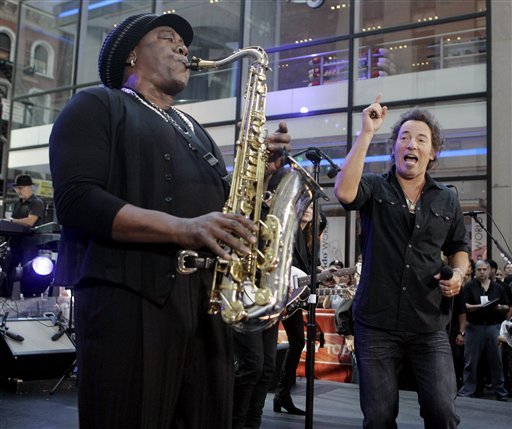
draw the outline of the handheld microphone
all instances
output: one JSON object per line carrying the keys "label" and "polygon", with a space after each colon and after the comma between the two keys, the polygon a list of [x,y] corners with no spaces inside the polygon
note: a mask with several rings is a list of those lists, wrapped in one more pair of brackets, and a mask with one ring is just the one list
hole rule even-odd
{"label": "handheld microphone", "polygon": [[446,265],[443,265],[440,270],[440,279],[444,280],[448,280],[452,278],[453,276],[453,270],[450,266]]}
{"label": "handheld microphone", "polygon": [[12,333],[6,330],[4,333],[10,338],[14,340],[19,342],[23,342],[25,338],[18,334]]}
{"label": "handheld microphone", "polygon": [[463,212],[463,215],[466,216],[475,216],[481,214],[486,214],[486,212],[485,211],[481,211],[477,210],[479,211],[469,211]]}
{"label": "handheld microphone", "polygon": [[52,341],[56,341],[63,336],[66,331],[65,329],[59,329],[59,331],[54,334],[51,338]]}

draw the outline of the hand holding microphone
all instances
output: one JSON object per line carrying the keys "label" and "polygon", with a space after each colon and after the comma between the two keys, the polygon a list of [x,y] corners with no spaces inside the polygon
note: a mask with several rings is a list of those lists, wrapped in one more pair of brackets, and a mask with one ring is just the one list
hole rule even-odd
{"label": "hand holding microphone", "polygon": [[446,265],[443,265],[440,270],[440,279],[443,280],[448,280],[452,278],[453,276],[453,270],[450,266]]}
{"label": "hand holding microphone", "polygon": [[[459,268],[454,269],[447,265],[443,265],[440,270],[440,271],[434,278],[438,279],[441,290],[441,293],[446,297],[451,298],[459,293],[462,286],[463,281],[463,277],[462,273]],[[458,285],[452,280],[454,272],[460,273],[460,284]]]}

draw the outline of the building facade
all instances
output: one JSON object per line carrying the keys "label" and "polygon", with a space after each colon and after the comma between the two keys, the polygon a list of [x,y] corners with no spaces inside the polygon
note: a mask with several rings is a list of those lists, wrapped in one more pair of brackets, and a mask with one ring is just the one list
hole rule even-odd
{"label": "building facade", "polygon": [[[2,0],[0,4],[12,19],[0,21],[0,59],[13,62],[10,80],[0,74],[3,119],[10,125],[3,151],[4,211],[8,211],[11,194],[9,186],[16,174],[27,173],[39,180],[41,194],[51,207],[51,177],[48,165],[48,139],[53,121],[69,98],[80,89],[98,84],[97,57],[104,37],[113,26],[129,15],[145,12],[174,12],[185,17],[196,30],[189,54],[206,59],[222,58],[245,46],[261,46],[269,53],[271,70],[268,74],[267,125],[272,132],[280,120],[286,120],[293,139],[294,153],[309,147],[319,148],[337,163],[342,163],[360,127],[362,109],[372,102],[379,92],[391,112],[372,145],[365,169],[377,173],[386,172],[390,165],[390,149],[387,139],[392,125],[401,113],[413,106],[428,107],[440,120],[446,140],[437,168],[431,173],[436,179],[452,186],[465,211],[482,211],[477,220],[470,216],[465,220],[474,258],[492,256],[501,267],[506,262],[500,253],[511,254],[509,246],[512,241],[512,151],[511,84],[512,8],[510,0],[277,0],[174,0],[137,1],[107,0],[41,2],[36,0],[16,1]],[[220,69],[194,73],[187,88],[178,99],[179,106],[203,123],[221,147],[228,163],[232,163],[236,128],[242,109],[247,61],[238,61]],[[321,204],[330,219],[322,250],[323,263],[337,258],[352,266],[358,255],[358,214],[345,213],[332,194],[333,180],[327,177],[328,163],[322,163],[320,181],[332,200]],[[311,163],[304,157],[298,158],[307,169]],[[496,239],[500,250],[484,229]]]}

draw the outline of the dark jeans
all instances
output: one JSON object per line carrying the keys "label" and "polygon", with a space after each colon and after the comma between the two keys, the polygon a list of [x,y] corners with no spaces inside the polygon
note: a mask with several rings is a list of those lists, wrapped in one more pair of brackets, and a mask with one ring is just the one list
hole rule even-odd
{"label": "dark jeans", "polygon": [[283,398],[289,397],[291,388],[295,382],[296,372],[305,343],[304,332],[304,323],[302,311],[297,311],[290,317],[282,322],[288,337],[289,346],[286,352],[276,390],[276,396]]}
{"label": "dark jeans", "polygon": [[269,385],[274,375],[277,346],[278,323],[266,330],[261,332],[234,332],[235,370],[234,404],[233,409],[233,429],[250,428],[260,428],[261,418]]}
{"label": "dark jeans", "polygon": [[420,408],[420,414],[423,418],[426,429],[445,429],[457,427],[459,419],[455,412],[456,382],[451,351],[446,332],[443,330],[431,333],[418,333],[387,331],[356,324],[355,329],[355,347],[359,369],[360,401],[364,417],[364,428],[397,428],[396,419],[399,407],[398,371],[405,354],[409,359],[416,379]]}

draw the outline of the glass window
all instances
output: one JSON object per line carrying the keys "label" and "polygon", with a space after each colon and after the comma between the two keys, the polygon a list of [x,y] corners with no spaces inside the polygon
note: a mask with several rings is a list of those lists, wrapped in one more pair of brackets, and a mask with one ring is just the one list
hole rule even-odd
{"label": "glass window", "polygon": [[[194,39],[189,49],[189,57],[195,56],[199,58],[211,60],[225,58],[236,50],[240,48],[240,16],[241,4],[240,0],[224,1],[211,1],[163,0],[162,5],[162,10],[176,13],[187,19],[194,29]],[[232,97],[237,94],[238,71],[240,66],[239,60],[219,68],[191,73],[191,77],[187,88],[177,96],[177,102],[189,102],[213,100]]]}
{"label": "glass window", "polygon": [[33,66],[36,73],[47,74],[48,68],[48,53],[45,47],[41,45],[35,46],[34,55]]}
{"label": "glass window", "polygon": [[486,9],[485,0],[430,0],[414,1],[392,0],[356,0],[357,7],[360,11],[359,20],[356,20],[356,31],[370,31],[388,28],[394,26],[430,22],[434,22],[440,19],[474,13],[484,12]]}
{"label": "glass window", "polygon": [[249,18],[245,21],[249,24],[247,29],[249,36],[248,44],[253,45],[259,45],[266,48],[291,44],[299,44],[333,36],[344,35],[349,32],[350,1],[331,0],[319,1],[280,1],[255,0],[246,2],[248,4]]}
{"label": "glass window", "polygon": [[[347,117],[346,113],[335,113],[337,114],[317,115],[285,119],[290,134],[292,138],[293,148],[291,155],[297,154],[296,159],[306,170],[312,173],[313,165],[307,157],[305,153],[299,154],[309,148],[318,148],[326,155],[331,158],[336,165],[339,165],[342,159],[346,156],[347,140]],[[323,159],[320,164],[320,169],[321,181],[332,180],[331,178],[327,178],[327,174],[331,166],[329,162]],[[270,120],[266,123],[266,127],[270,133],[277,129],[280,120]]]}
{"label": "glass window", "polygon": [[268,79],[269,91],[286,90],[286,89],[326,85],[348,81],[349,69],[348,42],[344,41],[314,46],[304,46],[285,50],[269,54],[270,66],[272,70]]}
{"label": "glass window", "polygon": [[[238,69],[240,66],[240,60],[223,66],[217,69],[209,69],[198,71],[191,71],[189,82],[185,90],[178,94],[176,101],[178,103],[189,103],[235,97],[238,78]],[[230,55],[232,51],[226,49],[223,55],[224,58]],[[210,57],[205,56],[197,58],[208,59]],[[219,57],[211,57],[214,58],[221,58]]]}
{"label": "glass window", "polygon": [[[152,13],[152,2],[140,0],[122,1],[101,1],[95,0],[89,2],[88,8],[83,11],[87,24],[86,32],[82,37],[80,44],[79,59],[79,65],[77,68],[77,84],[86,83],[99,82],[98,67],[98,59],[101,46],[107,34],[118,24],[129,16],[142,13]],[[77,4],[60,13],[60,18],[62,25],[74,27],[78,16]]]}
{"label": "glass window", "polygon": [[69,99],[71,95],[70,90],[41,95],[37,95],[37,91],[31,90],[26,98],[19,101],[13,102],[13,119],[11,124],[13,129],[23,128],[47,124],[52,124],[55,120],[58,114]]}
{"label": "glass window", "polygon": [[[360,65],[359,71],[363,70],[361,64],[366,64],[366,73],[359,72],[355,88],[355,104],[366,104],[377,92],[382,92],[388,100],[398,100],[486,91],[486,29],[483,21],[479,18],[442,25],[411,29],[398,32],[378,34],[355,39],[355,56]],[[460,78],[463,73],[464,79]]]}
{"label": "glass window", "polygon": [[[16,85],[14,96],[28,95],[33,88],[37,88],[42,91],[73,84],[74,59],[77,25],[77,16],[63,23],[59,14],[63,13],[64,7],[78,7],[79,1],[61,1],[43,2],[36,0],[30,0],[25,2],[20,2],[20,26],[18,30],[18,45]],[[39,73],[44,69],[45,58],[44,50],[46,50],[46,72]],[[49,75],[53,79],[48,79]]]}
{"label": "glass window", "polygon": [[[440,154],[437,165],[428,172],[434,177],[470,176],[477,174],[485,175],[487,171],[487,142],[486,101],[473,99],[464,101],[440,103],[419,106],[427,109],[438,119],[445,142],[444,146]],[[385,122],[371,143],[365,165],[365,172],[382,173],[386,172],[391,166],[391,147],[388,141],[393,125],[400,119],[400,115],[415,106],[406,107],[394,108],[389,109]],[[354,118],[354,129],[356,136],[361,127],[361,114],[356,114]]]}
{"label": "glass window", "polygon": [[0,59],[3,60],[9,60],[10,58],[11,46],[11,39],[8,34],[4,32],[0,32]]}
{"label": "glass window", "polygon": [[[317,115],[286,119],[286,123],[293,142],[293,151],[290,155],[294,156],[297,154],[296,160],[308,171],[312,172],[312,165],[304,153],[299,154],[309,147],[318,148],[333,160],[338,165],[346,154],[346,148],[347,116],[344,112],[339,114]],[[226,144],[221,148],[227,166],[233,166],[233,156],[234,144]],[[330,165],[327,161],[322,159],[320,172],[322,181],[328,180],[327,175]],[[280,120],[267,120],[265,127],[269,133],[273,133],[278,127]],[[214,132],[215,128],[209,128],[209,131],[215,136]],[[231,141],[235,142],[235,136]]]}

